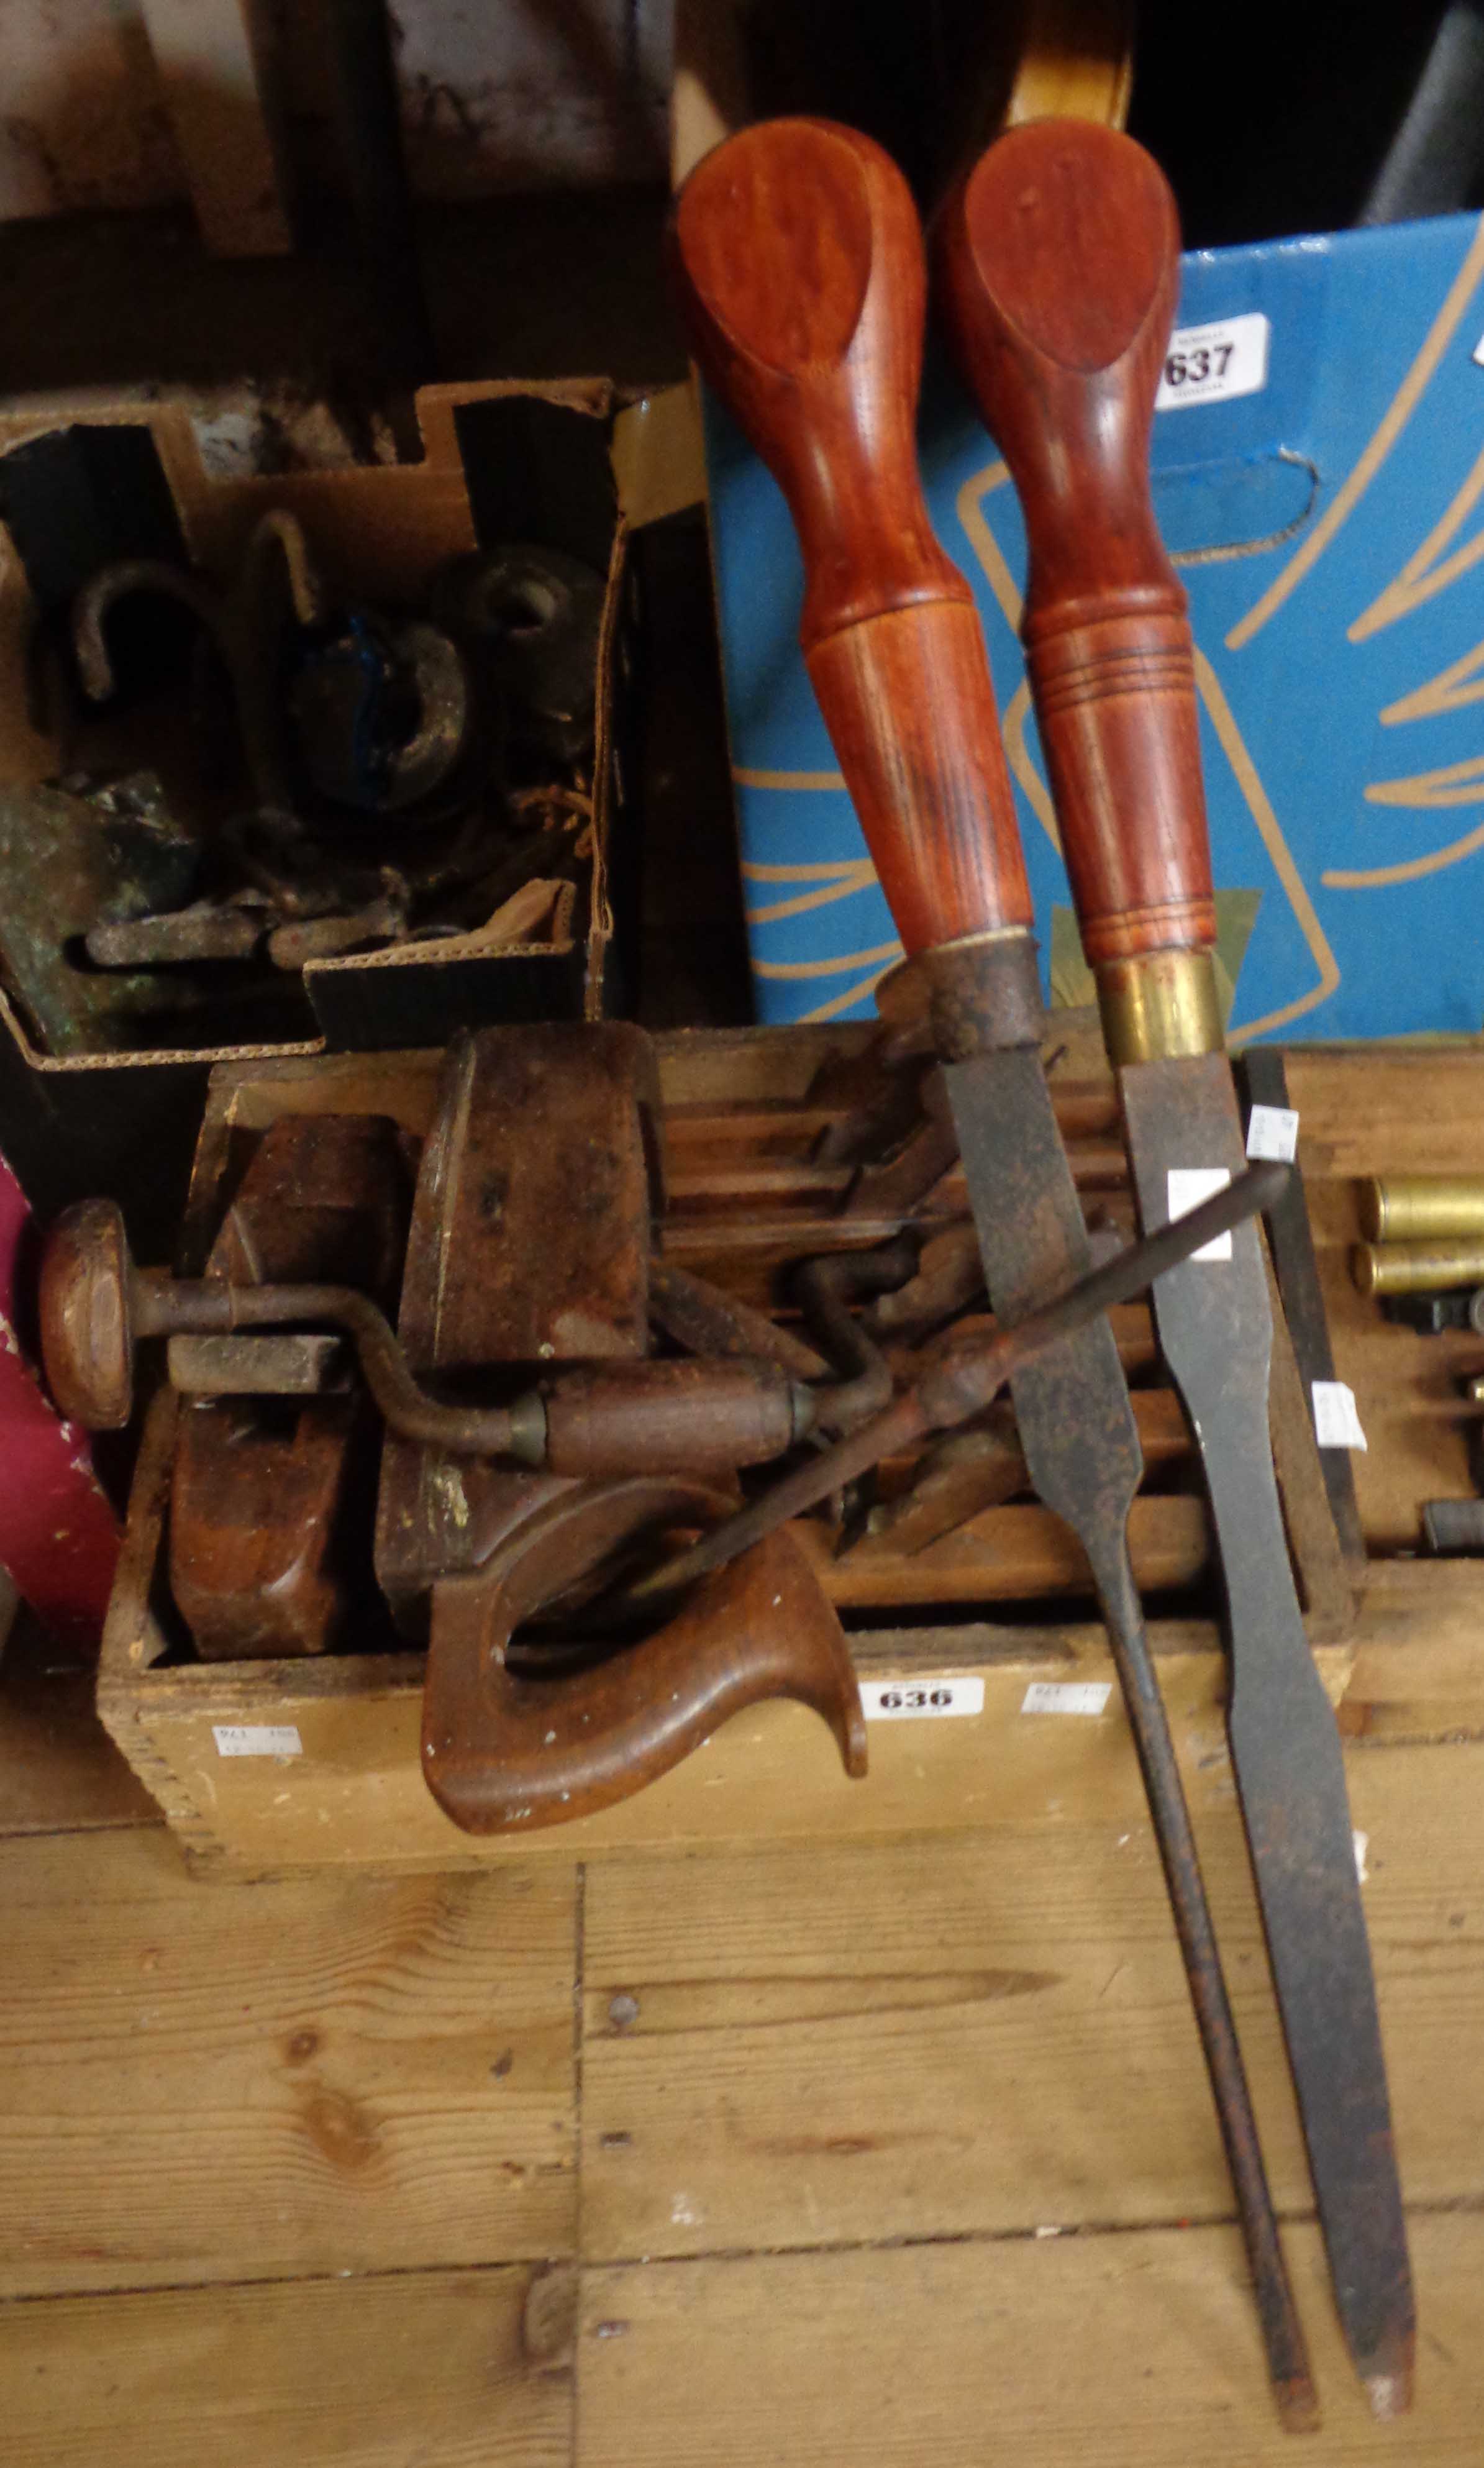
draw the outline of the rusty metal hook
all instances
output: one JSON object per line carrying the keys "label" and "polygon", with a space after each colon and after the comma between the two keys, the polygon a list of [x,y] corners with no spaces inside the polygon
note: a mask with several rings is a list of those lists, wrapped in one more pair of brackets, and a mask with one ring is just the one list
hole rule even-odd
{"label": "rusty metal hook", "polygon": [[233,694],[244,752],[256,794],[263,807],[288,812],[292,800],[281,741],[279,642],[285,623],[308,629],[324,620],[325,597],[302,526],[287,509],[272,509],[261,517],[249,537],[239,572],[226,590],[202,575],[157,559],[126,559],[101,568],[76,597],[72,616],[73,646],[85,690],[92,700],[104,701],[116,691],[117,679],[104,629],[105,620],[120,601],[139,591],[172,598],[196,619],[220,656]]}

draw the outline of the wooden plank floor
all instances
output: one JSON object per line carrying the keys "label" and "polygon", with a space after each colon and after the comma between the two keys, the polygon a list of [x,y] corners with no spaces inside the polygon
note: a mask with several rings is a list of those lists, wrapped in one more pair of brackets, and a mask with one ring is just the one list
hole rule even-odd
{"label": "wooden plank floor", "polygon": [[[0,1688],[0,2461],[15,2468],[1255,2468],[1294,2455],[1270,2415],[1239,2241],[1152,1845],[1126,1807],[1019,1794],[971,1838],[508,1867],[495,1874],[204,1885],[187,1878],[169,1837],[125,1795],[76,1710],[44,1722],[48,1752],[28,1792],[7,1787],[37,1738],[34,1702],[15,1716]],[[1363,1748],[1350,1753],[1420,2295],[1419,2407],[1404,2425],[1375,2427],[1351,2382],[1333,2320],[1235,1815],[1218,1769],[1192,1796],[1326,2419],[1300,2456],[1316,2463],[1478,2463],[1484,2446],[1484,1745]]]}

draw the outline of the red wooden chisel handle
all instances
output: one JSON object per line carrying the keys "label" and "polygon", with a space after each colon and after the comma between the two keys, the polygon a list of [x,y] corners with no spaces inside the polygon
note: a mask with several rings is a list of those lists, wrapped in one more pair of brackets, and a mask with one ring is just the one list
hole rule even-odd
{"label": "red wooden chisel handle", "polygon": [[1087,961],[1103,974],[1153,954],[1213,948],[1215,921],[1186,597],[1158,537],[1148,481],[1151,423],[1176,296],[1179,239],[1175,202],[1156,164],[1130,138],[1094,123],[1069,120],[1030,124],[995,143],[947,202],[934,235],[938,304],[962,370],[1019,490],[1031,558],[1022,634]]}
{"label": "red wooden chisel handle", "polygon": [[935,540],[918,477],[914,428],[925,323],[925,271],[918,217],[904,179],[868,138],[828,122],[788,118],[747,128],[704,158],[682,188],[672,224],[672,265],[696,360],[785,491],[799,535],[807,578],[800,633],[810,678],[907,954],[1008,928],[1024,936],[1028,968],[1031,906],[986,655],[969,584]]}

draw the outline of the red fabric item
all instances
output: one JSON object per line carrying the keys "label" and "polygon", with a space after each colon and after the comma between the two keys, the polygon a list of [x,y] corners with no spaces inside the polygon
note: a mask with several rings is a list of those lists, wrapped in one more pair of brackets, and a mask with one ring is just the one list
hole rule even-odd
{"label": "red fabric item", "polygon": [[17,1279],[26,1261],[30,1210],[13,1176],[0,1157],[0,1562],[21,1596],[58,1635],[98,1638],[111,1588],[121,1540],[118,1521],[95,1476],[87,1434],[57,1414],[22,1351],[16,1332]]}

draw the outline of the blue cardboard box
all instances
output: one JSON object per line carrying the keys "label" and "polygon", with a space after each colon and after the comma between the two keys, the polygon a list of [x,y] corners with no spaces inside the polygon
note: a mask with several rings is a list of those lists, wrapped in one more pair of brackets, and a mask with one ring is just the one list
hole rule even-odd
{"label": "blue cardboard box", "polygon": [[[1166,539],[1191,596],[1214,866],[1234,1040],[1477,1030],[1484,1018],[1484,225],[1473,215],[1186,256],[1179,311],[1154,425],[1153,495]],[[713,538],[749,936],[759,1016],[770,1021],[870,1017],[875,982],[901,950],[796,649],[802,573],[789,519],[777,487],[714,402],[706,405]],[[1025,546],[1016,500],[1002,463],[938,354],[930,353],[919,440],[925,481],[939,537],[971,581],[982,610],[1052,998],[1088,998],[1016,635]]]}

